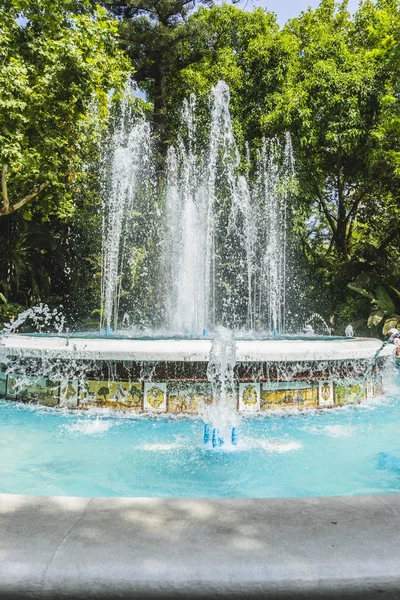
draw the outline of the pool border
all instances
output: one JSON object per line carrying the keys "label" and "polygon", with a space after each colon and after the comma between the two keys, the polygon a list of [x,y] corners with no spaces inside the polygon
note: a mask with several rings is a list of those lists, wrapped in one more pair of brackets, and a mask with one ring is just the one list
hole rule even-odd
{"label": "pool border", "polygon": [[177,598],[360,598],[400,598],[400,495],[392,495],[291,499],[190,499],[33,497],[1,494],[0,499],[0,598],[7,598]]}

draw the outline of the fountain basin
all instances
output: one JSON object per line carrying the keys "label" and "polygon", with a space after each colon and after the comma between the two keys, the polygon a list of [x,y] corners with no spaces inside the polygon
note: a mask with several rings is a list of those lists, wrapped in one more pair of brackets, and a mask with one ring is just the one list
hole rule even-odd
{"label": "fountain basin", "polygon": [[[48,336],[9,335],[2,338],[0,344],[0,396],[50,405],[77,407],[99,406],[160,413],[198,413],[213,401],[207,370],[212,344],[210,339],[110,339],[87,337],[72,338]],[[393,361],[395,350],[393,345],[383,346],[380,340],[368,338],[337,338],[330,340],[296,338],[271,340],[237,340],[235,376],[237,409],[242,412],[256,412],[277,408],[295,407],[299,408],[330,407],[369,398],[382,390],[381,373]],[[372,368],[372,361],[381,348],[376,363]]]}
{"label": "fountain basin", "polygon": [[[106,361],[195,362],[209,362],[212,340],[196,339],[122,339],[86,338],[79,337],[68,339],[64,337],[14,335],[2,338],[0,344],[2,355],[21,357],[45,357],[53,359],[102,360]],[[348,338],[328,340],[296,338],[291,340],[287,339],[267,340],[236,340],[236,362],[290,362],[364,360],[372,359],[383,343],[379,340],[371,338]],[[394,355],[394,346],[387,345],[380,353],[381,358]]]}

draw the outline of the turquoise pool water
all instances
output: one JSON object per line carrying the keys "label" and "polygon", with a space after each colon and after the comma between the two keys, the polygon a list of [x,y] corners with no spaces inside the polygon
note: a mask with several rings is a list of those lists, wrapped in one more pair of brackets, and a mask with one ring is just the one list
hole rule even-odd
{"label": "turquoise pool water", "polygon": [[53,410],[0,401],[0,492],[36,495],[205,497],[295,497],[387,493],[400,492],[400,376],[396,374],[397,381],[388,395],[371,403],[353,407],[298,413],[275,413],[260,417],[243,419],[239,427],[239,444],[235,447],[228,444],[217,450],[203,444],[203,424],[200,420],[177,418],[125,417]]}

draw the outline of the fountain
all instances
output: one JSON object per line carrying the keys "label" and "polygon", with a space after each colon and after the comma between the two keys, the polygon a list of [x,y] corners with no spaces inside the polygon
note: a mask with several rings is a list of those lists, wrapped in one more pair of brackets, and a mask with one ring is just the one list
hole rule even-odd
{"label": "fountain", "polygon": [[[261,148],[257,151],[253,173],[249,173],[249,165],[241,164],[239,150],[235,140],[229,108],[229,87],[221,80],[211,91],[210,127],[207,136],[197,130],[196,99],[193,95],[184,104],[181,116],[182,130],[175,144],[168,149],[160,240],[152,240],[152,245],[159,245],[159,255],[155,258],[162,268],[153,270],[153,276],[162,281],[151,281],[151,287],[161,289],[165,300],[162,328],[170,334],[198,336],[220,325],[250,331],[255,328],[282,333],[286,332],[286,288],[287,284],[286,237],[286,202],[294,183],[294,162],[290,136],[282,140],[263,140]],[[129,266],[123,259],[130,228],[135,227],[135,203],[141,188],[151,185],[151,145],[148,126],[144,120],[134,121],[126,117],[124,108],[121,122],[111,141],[109,181],[104,190],[103,311],[106,328],[118,329],[119,318],[118,311],[122,277]],[[155,321],[154,315],[150,315],[149,321]]]}
{"label": "fountain", "polygon": [[[222,80],[211,90],[209,129],[198,128],[196,97],[192,96],[183,104],[181,133],[168,151],[165,172],[156,187],[151,130],[146,119],[131,112],[128,91],[104,159],[102,303],[99,337],[63,331],[63,318],[55,318],[56,335],[18,335],[13,332],[29,317],[37,320],[48,313],[42,307],[31,309],[4,330],[0,343],[0,396],[71,407],[108,407],[145,413],[200,414],[206,425],[204,440],[215,446],[238,442],[238,414],[252,414],[278,408],[322,408],[357,401],[380,392],[382,385],[381,373],[393,356],[393,347],[372,339],[360,340],[347,333],[345,338],[334,338],[325,319],[315,312],[306,322],[303,336],[286,337],[288,331],[294,332],[296,324],[289,321],[288,288],[290,265],[288,258],[287,207],[296,179],[290,134],[283,139],[264,140],[249,161],[250,146],[246,145],[247,160],[241,161],[229,109],[229,88]],[[315,336],[312,324],[321,325],[329,340]],[[130,295],[123,289],[129,279]]]}
{"label": "fountain", "polygon": [[127,95],[122,102],[120,120],[111,139],[104,177],[103,204],[103,250],[102,289],[103,307],[102,316],[104,320],[107,334],[111,333],[111,326],[118,328],[118,313],[120,293],[120,274],[126,262],[126,256],[123,229],[126,219],[130,217],[135,209],[135,205],[140,188],[143,183],[143,175],[149,167],[150,153],[150,126],[142,117],[133,122]]}

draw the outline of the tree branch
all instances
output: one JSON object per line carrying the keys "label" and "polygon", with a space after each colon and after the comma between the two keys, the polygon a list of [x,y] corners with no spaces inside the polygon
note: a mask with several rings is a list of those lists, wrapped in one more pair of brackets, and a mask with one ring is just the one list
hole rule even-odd
{"label": "tree branch", "polygon": [[2,204],[3,206],[3,210],[6,211],[6,215],[9,210],[9,202],[7,184],[6,176],[7,176],[8,165],[7,164],[3,164],[2,169],[2,192],[3,200]]}
{"label": "tree branch", "polygon": [[334,243],[335,239],[334,234],[331,238],[329,246],[326,252],[323,256],[324,259],[329,255],[334,245]]}
{"label": "tree branch", "polygon": [[[368,190],[367,188],[363,188],[357,195],[355,193],[351,195],[355,195],[356,197],[353,202],[352,206],[348,212],[346,218],[346,222],[348,223],[355,215],[358,209],[360,203],[363,198],[366,194]],[[346,199],[347,200],[349,199],[350,195],[351,194],[349,194]]]}
{"label": "tree branch", "polygon": [[[13,213],[22,207],[35,197],[44,189],[49,185],[50,181],[45,181],[40,184],[36,186],[23,198],[21,200],[10,206],[8,200],[8,195],[7,198],[7,205],[4,201],[4,186],[3,189],[3,206],[0,210],[0,217],[8,215]],[[2,186],[6,183],[5,178],[4,167],[3,165]]]}
{"label": "tree branch", "polygon": [[356,218],[356,214],[354,213],[353,217],[352,217],[349,222],[346,218],[348,227],[346,237],[346,242],[349,249],[351,248],[352,242],[352,238],[355,220]]}
{"label": "tree branch", "polygon": [[327,219],[333,233],[335,233],[337,228],[336,225],[334,216],[331,213],[328,208],[327,204],[324,199],[318,188],[317,187],[316,192],[317,196],[319,200],[319,202],[324,214]]}

